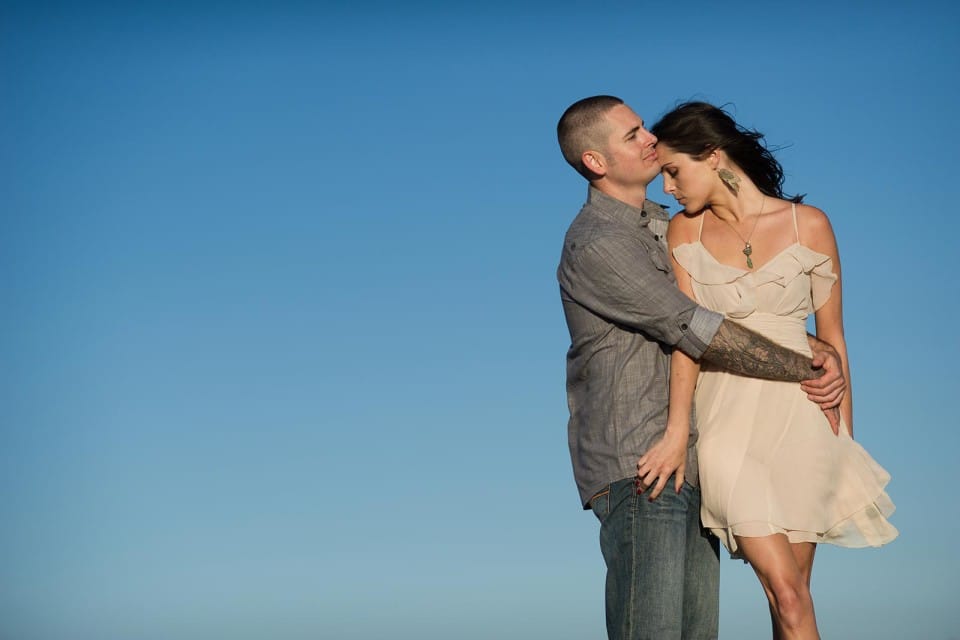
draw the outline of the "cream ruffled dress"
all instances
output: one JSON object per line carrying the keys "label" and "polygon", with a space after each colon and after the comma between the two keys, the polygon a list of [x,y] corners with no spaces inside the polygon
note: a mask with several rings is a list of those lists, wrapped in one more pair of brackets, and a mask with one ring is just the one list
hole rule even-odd
{"label": "cream ruffled dress", "polygon": [[[695,393],[703,522],[721,541],[732,555],[737,556],[736,536],[754,537],[784,532],[791,542],[829,543],[847,547],[880,546],[894,539],[899,533],[887,520],[895,508],[884,489],[891,477],[849,434],[845,423],[836,437],[819,407],[808,400],[798,384],[754,379],[703,367]],[[795,351],[810,355],[806,334],[806,317],[825,303],[836,280],[831,259],[795,242],[759,268],[749,271],[722,264],[713,257],[699,241],[674,248],[675,259],[691,276],[697,302]]]}

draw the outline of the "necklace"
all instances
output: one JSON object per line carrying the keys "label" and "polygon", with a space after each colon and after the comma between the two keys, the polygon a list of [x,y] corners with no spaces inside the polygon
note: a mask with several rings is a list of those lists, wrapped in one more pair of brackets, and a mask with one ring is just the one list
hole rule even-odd
{"label": "necklace", "polygon": [[765,204],[765,195],[764,195],[761,202],[760,212],[758,213],[753,227],[746,240],[728,220],[721,218],[720,219],[727,224],[744,243],[744,247],[741,252],[746,256],[746,264],[749,269],[753,269],[753,263],[751,258],[752,250],[752,246],[749,241],[756,229],[760,218],[763,212]]}

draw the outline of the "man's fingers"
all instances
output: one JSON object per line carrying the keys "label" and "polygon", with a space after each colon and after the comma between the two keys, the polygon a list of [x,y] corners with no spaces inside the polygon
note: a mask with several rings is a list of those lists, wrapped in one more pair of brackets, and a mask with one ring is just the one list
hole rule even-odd
{"label": "man's fingers", "polygon": [[807,396],[809,400],[818,404],[834,406],[838,404],[843,396],[842,390],[836,390],[828,394],[818,393],[808,393]]}
{"label": "man's fingers", "polygon": [[808,398],[812,401],[821,404],[829,404],[834,406],[839,404],[845,394],[845,389],[837,389],[830,393],[826,394],[814,393],[816,394],[808,394]]}
{"label": "man's fingers", "polygon": [[801,382],[801,386],[808,391],[815,391],[828,392],[844,386],[843,378],[835,377],[823,376],[821,377]]}
{"label": "man's fingers", "polygon": [[844,394],[842,393],[825,400],[820,400],[808,397],[814,402],[818,404],[823,410],[835,408],[839,407],[842,401]]}
{"label": "man's fingers", "polygon": [[832,399],[836,396],[844,394],[845,386],[842,381],[838,379],[826,385],[814,384],[812,380],[801,383],[801,389],[806,393],[811,400],[818,401],[824,401],[828,399]]}
{"label": "man's fingers", "polygon": [[683,469],[682,468],[675,471],[675,490],[678,495],[681,491],[684,479]]}

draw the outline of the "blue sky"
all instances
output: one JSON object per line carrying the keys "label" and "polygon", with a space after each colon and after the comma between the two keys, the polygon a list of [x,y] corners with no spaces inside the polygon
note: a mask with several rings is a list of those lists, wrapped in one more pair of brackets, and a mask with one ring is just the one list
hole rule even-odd
{"label": "blue sky", "polygon": [[[900,539],[882,550],[819,549],[813,589],[825,638],[952,638],[960,622],[953,596],[960,563],[954,473],[960,442],[950,401],[958,356],[955,205],[960,12],[949,3],[922,1],[898,7],[859,3],[806,3],[778,9],[767,3],[606,3],[591,12],[583,3],[390,4],[360,2],[334,8],[295,4],[5,3],[0,10],[0,167],[0,301],[0,457],[0,636],[21,639],[301,638],[372,639],[601,638],[603,568],[594,516],[580,511],[567,453],[563,357],[568,341],[553,276],[564,231],[585,197],[585,184],[561,160],[554,136],[555,121],[570,102],[598,92],[621,95],[650,123],[682,99],[698,98],[728,105],[742,123],[765,131],[789,174],[786,187],[829,213],[840,244],[858,438],[891,473]],[[721,638],[767,638],[766,604],[749,567],[723,562]],[[656,181],[650,197],[672,204]]]}

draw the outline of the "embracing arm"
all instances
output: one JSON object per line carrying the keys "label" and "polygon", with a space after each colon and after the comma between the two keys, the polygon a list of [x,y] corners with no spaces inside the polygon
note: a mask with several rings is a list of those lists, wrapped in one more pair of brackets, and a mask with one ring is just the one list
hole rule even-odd
{"label": "embracing arm", "polygon": [[[671,473],[675,475],[674,490],[679,493],[683,483],[695,389],[700,367],[699,363],[681,350],[677,348],[672,351],[669,385],[669,404],[666,430],[662,439],[650,448],[637,462],[637,486],[640,491],[652,486],[649,499],[654,500],[662,492]],[[670,255],[678,289],[692,300],[694,296],[690,276]],[[671,222],[668,238],[676,234],[676,224]]]}
{"label": "embracing arm", "polygon": [[818,344],[813,359],[776,344],[764,337],[732,321],[724,320],[707,350],[703,354],[702,359],[733,372],[746,376],[771,380],[799,382],[810,400],[818,404],[825,413],[834,432],[838,434],[839,426],[838,399],[843,398],[846,385],[845,376],[849,376],[848,370],[840,364],[844,361],[830,345],[813,338]]}
{"label": "embracing arm", "polygon": [[674,490],[679,493],[683,484],[687,451],[689,443],[690,424],[694,393],[700,364],[676,348],[671,355],[671,362],[668,417],[666,429],[662,438],[655,444],[637,461],[637,486],[640,491],[652,487],[649,497],[650,501],[656,499],[665,487],[670,475],[674,474]]}
{"label": "embracing arm", "polygon": [[818,378],[824,374],[824,370],[814,368],[812,359],[773,342],[761,335],[730,320],[724,320],[707,349],[702,355],[702,359],[732,372],[751,377],[773,380],[798,382]]}

